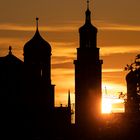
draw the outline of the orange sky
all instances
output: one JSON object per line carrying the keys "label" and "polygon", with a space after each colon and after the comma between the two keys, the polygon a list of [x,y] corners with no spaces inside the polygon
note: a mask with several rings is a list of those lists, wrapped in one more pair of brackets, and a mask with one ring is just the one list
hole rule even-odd
{"label": "orange sky", "polygon": [[[8,1],[10,0],[1,0],[0,9],[0,56],[6,55],[8,51],[8,47],[10,44],[13,48],[13,53],[20,58],[23,59],[23,52],[22,50],[25,43],[34,35],[35,27],[35,19],[37,15],[40,18],[39,23],[39,28],[42,35],[52,46],[52,83],[56,85],[56,98],[57,104],[66,103],[67,93],[69,89],[74,93],[74,69],[73,60],[76,59],[76,48],[79,47],[79,37],[78,28],[84,24],[84,19],[86,7],[86,0],[45,0],[26,0],[22,1],[16,0]],[[106,85],[109,98],[113,96],[118,97],[119,92],[124,91],[122,92],[126,93],[126,88],[125,77],[126,73],[123,69],[127,63],[131,63],[136,55],[136,54],[140,53],[140,9],[140,0],[95,0],[91,0],[90,4],[90,8],[92,12],[92,22],[98,29],[98,46],[100,49],[101,59],[105,60],[104,61],[103,68],[103,92]]]}

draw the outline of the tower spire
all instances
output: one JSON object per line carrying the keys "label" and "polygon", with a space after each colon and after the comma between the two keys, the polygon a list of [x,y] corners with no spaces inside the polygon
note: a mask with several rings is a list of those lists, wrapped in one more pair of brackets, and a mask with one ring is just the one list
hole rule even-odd
{"label": "tower spire", "polygon": [[90,18],[91,13],[89,9],[89,5],[90,1],[88,0],[87,0],[87,4],[86,17],[86,21],[84,22],[89,23],[91,23],[91,16]]}
{"label": "tower spire", "polygon": [[13,47],[9,46],[9,53],[11,56],[12,52],[12,48]]}
{"label": "tower spire", "polygon": [[72,109],[71,108],[71,99],[70,94],[70,90],[68,90],[68,108]]}
{"label": "tower spire", "polygon": [[89,5],[90,1],[88,0],[87,1],[87,9],[89,9]]}
{"label": "tower spire", "polygon": [[70,90],[68,90],[68,110],[69,118],[68,116],[70,125],[71,123],[71,117],[72,113],[71,110],[72,112],[71,107],[71,103]]}
{"label": "tower spire", "polygon": [[40,18],[36,17],[36,29],[38,32],[38,23],[39,19]]}

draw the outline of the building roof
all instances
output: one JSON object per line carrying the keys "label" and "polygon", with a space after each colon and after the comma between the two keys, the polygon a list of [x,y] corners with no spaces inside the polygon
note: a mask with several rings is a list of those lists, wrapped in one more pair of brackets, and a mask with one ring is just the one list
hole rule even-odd
{"label": "building roof", "polygon": [[10,45],[9,50],[9,52],[6,56],[2,57],[0,57],[0,63],[3,64],[23,64],[23,62],[18,58],[12,54],[12,48]]}
{"label": "building roof", "polygon": [[86,31],[92,31],[97,32],[97,28],[91,24],[91,11],[89,9],[89,5],[87,5],[87,9],[85,13],[86,17],[85,18],[85,23],[81,28],[80,26],[79,32]]}
{"label": "building roof", "polygon": [[44,53],[42,54],[46,53],[45,54],[47,53],[51,53],[51,47],[49,43],[43,39],[39,32],[38,27],[38,18],[36,18],[37,24],[36,31],[34,35],[31,40],[28,41],[24,46],[24,53],[31,53],[32,52],[34,54]]}

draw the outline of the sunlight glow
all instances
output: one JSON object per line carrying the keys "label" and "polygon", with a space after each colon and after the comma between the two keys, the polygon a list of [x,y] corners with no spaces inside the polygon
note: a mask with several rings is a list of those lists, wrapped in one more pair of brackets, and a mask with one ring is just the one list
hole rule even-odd
{"label": "sunlight glow", "polygon": [[107,97],[103,97],[102,100],[102,111],[103,115],[105,112],[105,114],[110,113],[120,113],[124,112],[125,108],[124,110],[124,100],[115,98]]}
{"label": "sunlight glow", "polygon": [[[110,83],[103,83],[102,90],[102,94],[103,92],[102,97],[102,113],[117,113],[124,112],[124,101],[123,99],[119,99],[119,96],[120,92],[126,93],[126,87],[121,85]],[[116,89],[118,90],[113,90]]]}
{"label": "sunlight glow", "polygon": [[102,100],[102,113],[111,113],[112,109],[112,104],[110,99],[104,98]]}

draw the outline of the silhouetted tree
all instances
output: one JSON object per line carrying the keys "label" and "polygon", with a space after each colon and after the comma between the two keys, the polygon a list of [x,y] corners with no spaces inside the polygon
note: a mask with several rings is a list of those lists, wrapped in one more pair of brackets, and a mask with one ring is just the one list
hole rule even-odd
{"label": "silhouetted tree", "polygon": [[135,59],[133,63],[129,64],[126,65],[125,70],[128,71],[134,71],[140,69],[140,54],[138,54]]}

